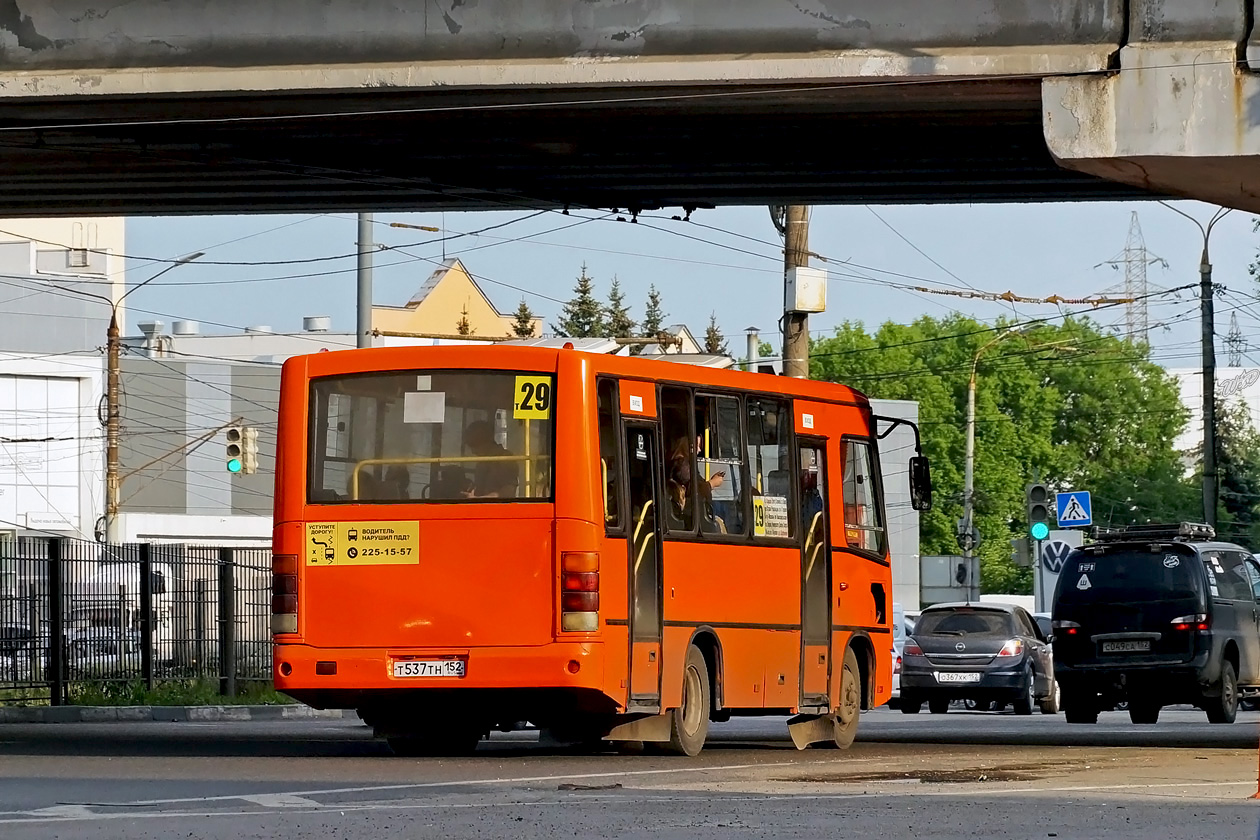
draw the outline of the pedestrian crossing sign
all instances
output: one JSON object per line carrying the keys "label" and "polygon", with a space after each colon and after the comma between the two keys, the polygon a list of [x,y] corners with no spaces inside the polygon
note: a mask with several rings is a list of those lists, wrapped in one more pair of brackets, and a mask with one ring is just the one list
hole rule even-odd
{"label": "pedestrian crossing sign", "polygon": [[1092,524],[1092,514],[1091,497],[1089,491],[1071,491],[1056,494],[1056,506],[1058,523],[1060,527],[1084,527]]}

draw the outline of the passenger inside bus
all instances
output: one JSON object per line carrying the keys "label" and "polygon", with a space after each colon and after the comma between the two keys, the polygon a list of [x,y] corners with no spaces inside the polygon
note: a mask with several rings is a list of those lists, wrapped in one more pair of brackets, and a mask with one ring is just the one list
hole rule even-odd
{"label": "passenger inside bus", "polygon": [[[474,470],[472,487],[462,492],[463,498],[516,498],[519,481],[519,466],[512,461],[477,461]],[[487,421],[475,421],[466,428],[464,436],[464,445],[473,455],[485,457],[507,456],[511,454],[494,440],[493,426]]]}

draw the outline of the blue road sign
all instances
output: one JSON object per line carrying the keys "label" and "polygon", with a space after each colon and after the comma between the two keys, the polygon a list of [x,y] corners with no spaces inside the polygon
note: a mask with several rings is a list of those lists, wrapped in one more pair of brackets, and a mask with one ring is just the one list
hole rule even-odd
{"label": "blue road sign", "polygon": [[1090,493],[1086,491],[1071,491],[1056,494],[1056,500],[1057,520],[1060,527],[1084,527],[1092,524],[1092,509]]}

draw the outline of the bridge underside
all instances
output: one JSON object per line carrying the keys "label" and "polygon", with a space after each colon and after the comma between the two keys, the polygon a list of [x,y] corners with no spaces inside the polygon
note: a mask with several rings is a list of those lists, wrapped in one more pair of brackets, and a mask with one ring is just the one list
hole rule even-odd
{"label": "bridge underside", "polygon": [[982,80],[929,79],[840,85],[567,88],[535,91],[420,90],[190,96],[9,98],[0,110],[0,215],[261,213],[354,210],[481,210],[562,206],[641,209],[798,202],[814,204],[1086,200],[1152,197],[1148,190],[1065,169],[1050,156],[1044,134],[1042,81],[1032,77]]}

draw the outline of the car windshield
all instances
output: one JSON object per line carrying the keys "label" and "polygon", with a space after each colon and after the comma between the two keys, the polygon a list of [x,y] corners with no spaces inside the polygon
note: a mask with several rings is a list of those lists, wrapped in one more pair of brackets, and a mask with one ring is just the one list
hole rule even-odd
{"label": "car windshield", "polygon": [[1064,566],[1059,581],[1058,603],[1073,604],[1116,602],[1160,601],[1198,597],[1200,587],[1194,569],[1198,562],[1197,555],[1169,549],[1155,552],[1148,550],[1121,550],[1097,555],[1080,552],[1070,556]]}
{"label": "car windshield", "polygon": [[1014,634],[1014,625],[1010,614],[1002,611],[962,609],[960,610],[942,610],[925,612],[919,619],[915,627],[915,636],[940,635],[992,635],[1009,636]]}

